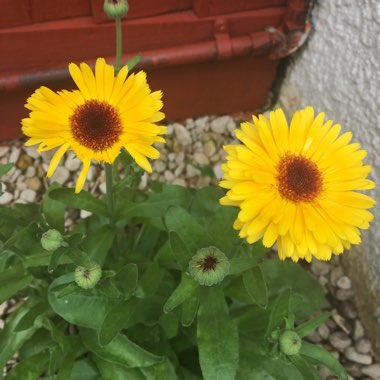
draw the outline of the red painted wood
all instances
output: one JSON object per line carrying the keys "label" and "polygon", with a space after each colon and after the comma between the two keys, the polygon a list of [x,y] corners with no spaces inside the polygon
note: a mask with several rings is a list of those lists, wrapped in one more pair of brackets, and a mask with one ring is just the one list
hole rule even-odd
{"label": "red painted wood", "polygon": [[[129,6],[128,19],[147,17],[160,15],[166,13],[182,11],[191,9],[193,0],[159,0],[161,1],[153,0],[129,0]],[[104,14],[103,10],[103,6],[104,0],[91,0],[92,10],[93,16],[95,21],[99,23],[108,22],[113,21],[109,17]]]}
{"label": "red painted wood", "polygon": [[32,22],[29,4],[29,0],[17,0],[19,1],[11,0],[0,0],[0,28],[9,28],[17,26],[22,25],[28,24]]}
{"label": "red painted wood", "polygon": [[268,8],[278,6],[283,6],[287,4],[287,0],[233,0],[235,1],[227,0],[194,0],[193,10],[196,14],[201,17],[205,17],[225,14],[244,11],[257,9]]}

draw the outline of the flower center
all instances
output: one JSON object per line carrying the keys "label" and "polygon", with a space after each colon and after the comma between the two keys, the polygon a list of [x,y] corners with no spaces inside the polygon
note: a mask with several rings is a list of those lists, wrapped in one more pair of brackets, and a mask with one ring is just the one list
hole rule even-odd
{"label": "flower center", "polygon": [[103,151],[110,147],[118,141],[122,130],[121,121],[116,109],[111,105],[106,102],[95,100],[90,100],[77,107],[74,113],[70,118],[72,132],[75,139],[82,145],[95,151]]}
{"label": "flower center", "polygon": [[279,165],[278,188],[281,196],[284,198],[294,202],[312,202],[321,192],[323,183],[321,174],[316,164],[306,157],[287,154],[281,160]]}
{"label": "flower center", "polygon": [[213,256],[206,256],[199,264],[199,265],[203,271],[203,272],[207,272],[215,269],[218,263],[217,259]]}

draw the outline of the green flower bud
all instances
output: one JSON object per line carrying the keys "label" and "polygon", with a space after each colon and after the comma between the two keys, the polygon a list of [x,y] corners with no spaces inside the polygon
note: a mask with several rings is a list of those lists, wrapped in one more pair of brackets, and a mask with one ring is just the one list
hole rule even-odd
{"label": "green flower bud", "polygon": [[84,289],[89,289],[93,288],[97,284],[101,277],[102,273],[101,267],[100,266],[97,262],[93,261],[92,261],[90,266],[88,267],[84,267],[80,266],[75,269],[75,281],[78,285],[79,286]]}
{"label": "green flower bud", "polygon": [[62,246],[64,242],[64,239],[62,235],[59,231],[54,229],[51,229],[46,232],[42,234],[41,240],[41,244],[44,249],[50,252],[53,252]]}
{"label": "green flower bud", "polygon": [[302,342],[302,341],[298,334],[294,331],[290,330],[285,330],[287,331],[283,332],[280,338],[280,347],[282,352],[286,355],[294,355],[298,354],[301,348]]}
{"label": "green flower bud", "polygon": [[215,247],[210,247],[206,248],[203,248],[197,251],[197,252],[192,258],[189,264],[189,271],[193,278],[202,285],[209,286],[220,283],[229,272],[230,264],[228,259],[225,254]]}
{"label": "green flower bud", "polygon": [[128,1],[126,0],[105,0],[103,8],[105,13],[110,17],[115,18],[120,18],[126,15],[129,9]]}

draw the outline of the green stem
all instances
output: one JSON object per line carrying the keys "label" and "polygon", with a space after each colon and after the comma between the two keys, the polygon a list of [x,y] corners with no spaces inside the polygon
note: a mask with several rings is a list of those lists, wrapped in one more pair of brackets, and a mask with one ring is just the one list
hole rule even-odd
{"label": "green stem", "polygon": [[115,223],[114,217],[113,196],[113,171],[112,164],[109,164],[105,163],[106,183],[106,196],[107,204],[111,227],[114,227]]}
{"label": "green stem", "polygon": [[115,19],[116,25],[116,55],[115,70],[116,74],[118,73],[122,66],[122,30],[121,19],[122,18],[118,17]]}

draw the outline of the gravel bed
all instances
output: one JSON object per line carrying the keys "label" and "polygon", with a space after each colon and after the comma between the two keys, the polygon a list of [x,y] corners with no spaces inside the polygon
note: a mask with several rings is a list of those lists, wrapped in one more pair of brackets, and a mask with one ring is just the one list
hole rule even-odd
{"label": "gravel bed", "polygon": [[[148,180],[157,180],[182,186],[201,187],[217,183],[222,174],[220,165],[224,158],[223,144],[235,141],[232,133],[240,121],[248,118],[246,114],[216,117],[207,116],[168,125],[167,143],[158,145],[162,158],[153,162],[153,174],[149,176],[145,173],[139,186],[142,190],[147,187]],[[374,357],[372,346],[358,317],[357,310],[353,302],[354,290],[350,279],[345,273],[339,259],[336,257],[329,263],[313,260],[312,265],[304,264],[318,280],[324,288],[327,300],[325,310],[332,312],[332,317],[307,338],[309,341],[325,346],[344,365],[351,379],[372,380],[380,380],[380,364]],[[0,144],[0,163],[15,162],[15,167],[3,177],[1,185],[4,192],[0,199],[1,205],[39,201],[50,183],[56,181],[67,186],[74,187],[81,164],[71,153],[67,153],[51,179],[47,179],[45,175],[52,153],[47,151],[40,156],[33,147],[27,148],[23,147],[24,140],[20,139],[7,143]],[[95,194],[105,194],[105,175],[100,165],[92,165],[83,189]],[[4,319],[19,305],[13,300],[0,305],[0,330],[4,325]],[[70,227],[79,216],[85,218],[90,214],[85,211],[78,212],[74,210],[67,214],[66,227]],[[336,378],[325,368],[321,368],[320,372],[325,379],[332,380]],[[17,355],[8,364],[4,371],[8,370],[17,360]]]}

